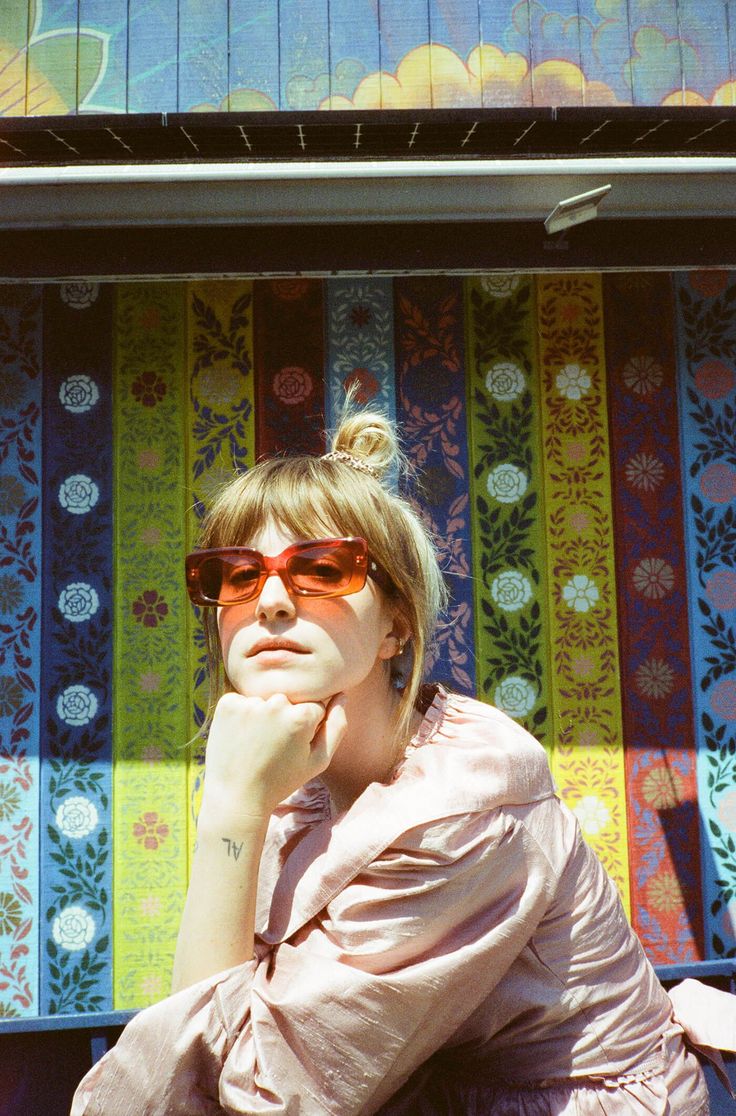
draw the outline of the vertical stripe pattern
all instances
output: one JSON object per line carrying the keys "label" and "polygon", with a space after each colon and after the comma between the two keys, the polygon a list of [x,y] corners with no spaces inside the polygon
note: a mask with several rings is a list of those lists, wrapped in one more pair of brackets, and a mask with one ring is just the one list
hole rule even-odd
{"label": "vertical stripe pattern", "polygon": [[471,580],[470,502],[469,504],[462,281],[445,279],[403,278],[395,280],[395,310],[398,383],[397,417],[409,457],[420,473],[420,486],[410,494],[418,504],[440,547],[440,559],[451,594],[445,621],[438,627],[428,663],[432,675],[460,692],[474,693],[474,616]]}
{"label": "vertical stripe pattern", "polygon": [[[253,464],[255,453],[253,397],[253,339],[252,316],[253,286],[251,280],[237,283],[215,282],[192,283],[188,288],[187,307],[187,355],[189,382],[187,423],[188,437],[188,474],[191,495],[187,500],[187,551],[195,547],[200,524],[219,487]],[[198,611],[188,607],[187,612],[189,635],[190,735],[194,738],[204,723],[208,701],[205,645]],[[204,747],[201,738],[192,745],[189,769],[189,846],[192,850],[203,773]]]}
{"label": "vertical stripe pattern", "polygon": [[65,284],[46,288],[44,298],[44,370],[43,413],[44,485],[43,643],[41,829],[42,890],[41,1014],[99,1011],[111,1009],[112,877],[111,805],[112,576],[111,288],[94,284]]}
{"label": "vertical stripe pattern", "polygon": [[177,927],[186,886],[187,780],[186,609],[182,570],[185,547],[184,358],[184,290],[180,284],[123,285],[118,289],[115,362],[116,384],[115,412],[116,586],[115,611],[114,837],[116,852],[114,899],[114,1007],[137,1007],[162,997],[168,990]]}
{"label": "vertical stripe pattern", "polygon": [[685,520],[687,543],[689,612],[697,752],[698,798],[704,831],[702,850],[703,903],[706,919],[706,954],[710,957],[733,956],[736,949],[736,429],[736,330],[733,323],[736,304],[736,278],[733,274],[696,272],[677,277],[679,387]]}
{"label": "vertical stripe pattern", "polygon": [[[611,275],[604,278],[609,399],[615,421],[611,423],[622,688],[633,924],[655,962],[689,961],[703,956],[702,921],[700,906],[699,838],[691,682],[687,621],[686,577],[673,327],[673,294],[669,276],[656,273],[648,276]],[[660,323],[656,332],[648,328],[650,318]]]}
{"label": "vertical stripe pattern", "polygon": [[584,833],[617,884],[627,909],[629,904],[628,851],[620,696],[608,430],[600,280],[596,276],[540,277],[537,282],[544,448],[546,463],[545,485],[554,721],[553,773],[562,798],[576,813]]}
{"label": "vertical stripe pattern", "polygon": [[547,596],[544,533],[539,381],[535,344],[536,324],[533,281],[527,276],[491,275],[466,281],[469,440],[472,462],[471,483],[476,632],[476,670],[479,695],[519,720],[548,747],[549,691]]}
{"label": "vertical stripe pattern", "polygon": [[392,281],[388,279],[371,279],[349,280],[328,280],[326,309],[327,361],[328,374],[325,395],[327,428],[332,429],[336,424],[346,392],[352,389],[355,405],[377,408],[394,421],[396,414],[396,396],[393,339],[394,334]]}
{"label": "vertical stripe pattern", "polygon": [[0,311],[0,519],[0,1016],[34,1015],[38,1013],[39,872],[39,765],[41,646],[40,616],[41,612],[41,290],[19,287],[7,290]]}

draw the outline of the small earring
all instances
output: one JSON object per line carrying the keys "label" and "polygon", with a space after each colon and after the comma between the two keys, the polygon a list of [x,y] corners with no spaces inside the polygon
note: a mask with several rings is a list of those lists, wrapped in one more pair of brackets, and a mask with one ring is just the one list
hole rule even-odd
{"label": "small earring", "polygon": [[390,659],[390,676],[392,688],[402,692],[408,683],[412,673],[414,661],[414,652],[412,640],[399,640],[397,654]]}

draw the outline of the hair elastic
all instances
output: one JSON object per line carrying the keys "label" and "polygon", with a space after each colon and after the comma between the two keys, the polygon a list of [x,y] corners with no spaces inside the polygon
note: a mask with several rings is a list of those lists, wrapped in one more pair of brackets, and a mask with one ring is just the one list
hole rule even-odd
{"label": "hair elastic", "polygon": [[322,460],[338,461],[346,464],[354,469],[368,474],[379,480],[379,475],[377,471],[374,467],[349,453],[345,451],[337,450],[322,455]]}

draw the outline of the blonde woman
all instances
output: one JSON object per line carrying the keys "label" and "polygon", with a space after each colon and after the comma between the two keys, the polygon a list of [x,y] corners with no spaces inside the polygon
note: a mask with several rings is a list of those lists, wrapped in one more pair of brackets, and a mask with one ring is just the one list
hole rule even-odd
{"label": "blonde woman", "polygon": [[266,461],[232,482],[210,511],[199,549],[187,559],[188,592],[204,612],[211,656],[212,708],[196,854],[176,950],[173,996],[140,1013],[78,1088],[72,1116],[214,1116],[220,1114],[331,1116],[487,1116],[705,1115],[709,1104],[699,1061],[683,1041],[683,1030],[625,918],[615,888],[584,841],[573,816],[556,797],[544,751],[520,726],[492,707],[422,684],[426,647],[445,598],[432,541],[412,508],[380,482],[398,456],[394,431],[380,415],[347,414],[327,455]]}

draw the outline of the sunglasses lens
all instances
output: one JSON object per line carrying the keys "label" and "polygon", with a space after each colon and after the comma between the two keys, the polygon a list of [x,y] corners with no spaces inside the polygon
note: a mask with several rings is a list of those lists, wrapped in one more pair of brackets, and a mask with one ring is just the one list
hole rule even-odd
{"label": "sunglasses lens", "polygon": [[[356,568],[356,553],[347,543],[336,546],[317,546],[301,551],[290,558],[287,565],[289,577],[296,590],[307,595],[315,596],[340,594],[349,588],[353,591],[361,586],[354,583],[358,572]],[[365,577],[363,573],[362,578],[364,583]]]}
{"label": "sunglasses lens", "polygon": [[261,570],[260,565],[257,560],[239,556],[231,558],[220,556],[212,556],[203,560],[199,566],[199,583],[203,596],[210,601],[225,604],[248,600],[256,592]]}

